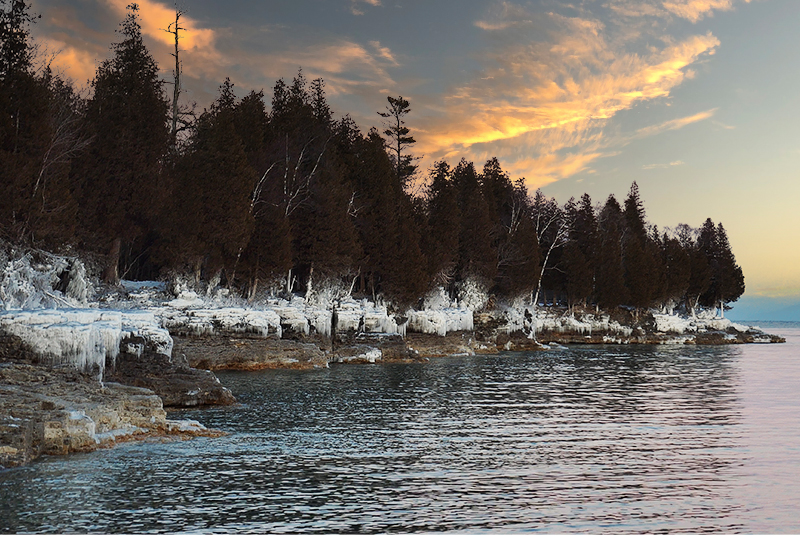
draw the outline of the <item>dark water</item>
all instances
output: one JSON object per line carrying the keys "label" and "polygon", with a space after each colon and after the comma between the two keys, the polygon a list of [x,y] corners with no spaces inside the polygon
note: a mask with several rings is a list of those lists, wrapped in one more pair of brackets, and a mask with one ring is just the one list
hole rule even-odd
{"label": "dark water", "polygon": [[725,347],[653,346],[572,347],[548,352],[439,359],[424,365],[337,366],[314,372],[277,371],[219,374],[243,404],[236,407],[179,413],[172,418],[191,418],[231,433],[227,437],[180,442],[132,444],[89,454],[43,459],[27,467],[0,472],[0,532],[398,532],[460,530],[464,531],[637,532],[800,532],[800,324],[772,327],[788,337],[788,344]]}

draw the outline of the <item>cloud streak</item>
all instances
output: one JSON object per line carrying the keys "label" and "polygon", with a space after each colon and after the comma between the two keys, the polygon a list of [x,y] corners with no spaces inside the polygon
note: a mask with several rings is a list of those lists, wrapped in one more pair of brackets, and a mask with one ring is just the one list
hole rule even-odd
{"label": "cloud streak", "polygon": [[[713,54],[721,42],[710,33],[689,36],[680,40],[664,39],[664,47],[633,51],[617,29],[585,14],[579,17],[553,13],[523,14],[503,3],[498,10],[499,18],[479,21],[476,26],[494,34],[502,32],[507,38],[481,58],[484,68],[469,82],[454,89],[444,100],[444,114],[422,121],[421,147],[426,155],[426,163],[459,154],[476,159],[497,155],[513,173],[525,176],[534,188],[588,169],[592,162],[612,152],[614,143],[621,143],[606,136],[604,129],[616,115],[641,103],[669,97],[673,89],[692,76],[691,66]],[[640,129],[636,136],[651,135],[708,118],[716,111],[710,111]],[[520,27],[519,21],[531,23]]]}

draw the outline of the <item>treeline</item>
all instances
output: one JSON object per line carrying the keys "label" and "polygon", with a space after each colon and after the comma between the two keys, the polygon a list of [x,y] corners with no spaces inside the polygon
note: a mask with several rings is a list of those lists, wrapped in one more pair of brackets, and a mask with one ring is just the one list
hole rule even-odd
{"label": "treeline", "polygon": [[635,183],[622,207],[611,195],[603,206],[594,207],[588,195],[561,206],[538,191],[531,197],[522,179],[513,182],[494,158],[479,169],[463,159],[454,166],[442,161],[432,166],[423,196],[408,193],[415,174],[413,139],[403,121],[410,108],[407,100],[390,97],[384,112],[385,130],[362,132],[348,115],[336,120],[326,100],[323,80],[307,81],[300,72],[289,84],[279,79],[268,98],[256,90],[239,99],[230,80],[223,81],[218,98],[197,117],[173,116],[156,63],[143,43],[136,5],[130,6],[111,58],[99,64],[89,99],[80,98],[71,86],[44,66],[37,68],[28,29],[32,19],[23,0],[2,2],[0,86],[0,174],[0,224],[7,241],[54,247],[68,244],[107,256],[105,279],[152,279],[176,271],[253,296],[261,290],[299,293],[324,282],[336,282],[363,296],[383,296],[398,306],[414,305],[431,289],[441,285],[455,298],[466,286],[479,287],[497,300],[530,299],[605,307],[718,306],[736,299],[744,292],[744,279],[729,246],[724,228],[708,220],[699,231],[683,225],[670,235],[648,225]]}

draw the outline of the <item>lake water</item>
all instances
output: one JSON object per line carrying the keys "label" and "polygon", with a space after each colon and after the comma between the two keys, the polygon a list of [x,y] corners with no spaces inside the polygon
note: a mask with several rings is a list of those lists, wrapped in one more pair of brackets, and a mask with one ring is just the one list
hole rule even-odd
{"label": "lake water", "polygon": [[800,533],[800,324],[760,324],[769,331],[787,336],[787,344],[719,347],[667,346],[578,346],[543,352],[437,359],[425,364],[338,366],[312,372],[280,371],[218,374],[242,404],[234,407],[181,412],[172,418],[192,418],[230,433],[224,438],[130,444],[89,454],[43,458],[29,466],[0,472],[0,532],[297,532],[530,531],[611,533],[648,532]]}

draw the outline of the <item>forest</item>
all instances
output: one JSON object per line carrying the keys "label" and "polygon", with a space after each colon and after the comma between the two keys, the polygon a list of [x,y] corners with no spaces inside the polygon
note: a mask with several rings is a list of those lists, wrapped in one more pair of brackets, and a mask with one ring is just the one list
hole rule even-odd
{"label": "forest", "polygon": [[375,120],[383,126],[363,132],[347,114],[337,117],[327,103],[323,79],[307,80],[301,70],[290,81],[278,80],[269,94],[253,90],[240,98],[229,78],[221,82],[218,98],[200,113],[180,101],[180,62],[167,84],[143,41],[136,4],[130,5],[109,58],[99,64],[88,96],[83,96],[39,55],[29,32],[35,18],[25,0],[2,0],[0,15],[0,232],[5,243],[57,250],[68,248],[105,258],[104,281],[165,278],[177,273],[225,287],[250,300],[262,294],[303,293],[313,285],[340,284],[356,296],[382,299],[396,309],[419,305],[423,295],[440,286],[453,297],[466,285],[480,285],[495,303],[523,298],[573,307],[629,308],[723,307],[744,293],[744,276],[734,257],[723,225],[708,219],[697,229],[684,224],[662,232],[648,222],[636,182],[621,203],[613,195],[597,204],[587,194],[562,204],[538,191],[528,192],[523,178],[512,180],[495,157],[484,163],[438,161],[428,170],[417,170],[413,135],[405,125],[411,102],[391,95]]}

